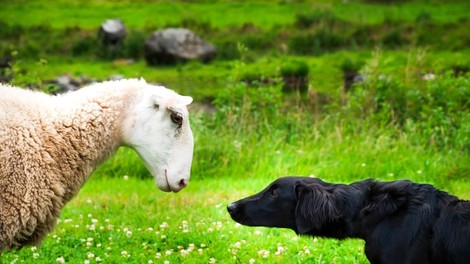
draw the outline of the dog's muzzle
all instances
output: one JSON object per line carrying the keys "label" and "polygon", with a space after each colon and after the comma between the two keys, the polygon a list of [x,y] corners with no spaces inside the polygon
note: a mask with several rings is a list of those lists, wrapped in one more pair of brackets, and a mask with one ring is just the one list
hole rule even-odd
{"label": "dog's muzzle", "polygon": [[237,204],[236,203],[232,203],[227,206],[227,211],[230,213],[228,214],[232,214],[236,212],[237,208]]}

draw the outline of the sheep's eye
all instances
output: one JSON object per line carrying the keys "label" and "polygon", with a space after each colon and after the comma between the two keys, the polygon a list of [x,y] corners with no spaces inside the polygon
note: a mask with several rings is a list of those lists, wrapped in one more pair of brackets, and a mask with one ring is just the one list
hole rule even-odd
{"label": "sheep's eye", "polygon": [[179,114],[178,113],[172,112],[170,116],[173,123],[177,124],[180,128],[182,125],[183,117]]}

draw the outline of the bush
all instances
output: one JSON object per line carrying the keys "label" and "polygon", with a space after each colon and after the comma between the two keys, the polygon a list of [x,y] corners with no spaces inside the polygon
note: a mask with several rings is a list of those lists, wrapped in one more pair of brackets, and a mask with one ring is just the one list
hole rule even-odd
{"label": "bush", "polygon": [[288,41],[289,49],[291,51],[295,54],[308,55],[319,55],[325,53],[325,52],[334,50],[341,47],[343,44],[343,40],[340,36],[328,31],[321,29],[314,33],[309,33],[305,34],[301,33],[290,37]]}
{"label": "bush", "polygon": [[302,28],[306,28],[319,25],[321,24],[325,24],[327,26],[332,26],[334,23],[336,19],[334,15],[334,14],[329,11],[325,10],[313,10],[313,11],[306,13],[301,13],[296,15],[295,24],[297,27]]}
{"label": "bush", "polygon": [[309,75],[309,68],[308,64],[304,61],[298,60],[293,60],[286,63],[280,68],[280,72],[284,82],[283,90],[287,92],[298,91],[301,93],[305,93],[308,89]]}

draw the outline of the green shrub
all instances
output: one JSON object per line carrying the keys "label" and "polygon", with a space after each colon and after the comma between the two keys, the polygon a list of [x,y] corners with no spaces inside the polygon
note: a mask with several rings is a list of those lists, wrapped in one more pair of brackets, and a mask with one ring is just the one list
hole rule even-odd
{"label": "green shrub", "polygon": [[336,34],[336,33],[321,29],[313,33],[303,33],[297,34],[289,38],[288,43],[290,51],[295,54],[310,55],[319,55],[324,53],[330,51],[340,48],[343,44],[343,38]]}
{"label": "green shrub", "polygon": [[296,26],[300,28],[306,28],[323,24],[330,26],[334,24],[335,20],[336,20],[334,15],[331,11],[323,10],[316,10],[318,9],[303,13],[296,14],[295,23]]}
{"label": "green shrub", "polygon": [[282,77],[284,82],[283,90],[287,92],[298,91],[301,93],[305,93],[308,89],[309,77],[309,68],[308,64],[304,61],[300,60],[293,60],[289,61],[281,66],[280,71]]}

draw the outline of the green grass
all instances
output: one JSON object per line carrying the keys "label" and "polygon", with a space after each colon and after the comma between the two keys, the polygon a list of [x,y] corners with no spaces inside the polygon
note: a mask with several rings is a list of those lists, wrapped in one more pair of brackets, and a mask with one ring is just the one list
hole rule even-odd
{"label": "green grass", "polygon": [[[28,26],[35,25],[49,25],[55,28],[73,27],[96,28],[106,19],[117,17],[121,18],[125,24],[132,28],[144,27],[149,25],[162,26],[169,24],[177,24],[184,19],[194,19],[208,23],[217,28],[221,28],[251,23],[263,28],[293,24],[296,12],[303,12],[315,9],[331,10],[337,17],[349,22],[357,22],[369,24],[376,24],[381,23],[385,20],[395,20],[413,22],[419,15],[428,14],[435,20],[439,22],[455,22],[468,17],[470,6],[466,1],[432,3],[414,2],[395,5],[377,5],[353,2],[346,4],[339,0],[333,1],[306,1],[301,3],[287,4],[279,4],[279,1],[253,1],[230,2],[224,1],[212,2],[200,1],[192,3],[161,1],[153,2],[141,1],[57,1],[51,2],[37,0],[33,1],[7,1],[0,10],[0,16],[2,20]],[[16,17],[20,12],[22,20]]]}
{"label": "green grass", "polygon": [[352,239],[343,241],[304,237],[297,237],[293,231],[284,229],[253,228],[241,226],[232,221],[226,211],[226,205],[231,202],[260,190],[272,179],[264,177],[237,179],[221,176],[207,180],[193,180],[186,189],[177,194],[161,193],[150,179],[138,180],[132,177],[125,181],[123,177],[109,178],[92,178],[85,186],[80,193],[63,211],[61,219],[53,233],[48,236],[40,248],[26,248],[21,251],[3,254],[2,263],[31,263],[54,263],[58,257],[63,257],[67,263],[84,263],[85,259],[92,263],[96,263],[98,258],[104,263],[146,263],[151,260],[155,263],[162,263],[166,260],[172,263],[208,263],[212,257],[218,263],[249,263],[250,259],[254,259],[256,263],[368,263],[363,253],[364,242]]}
{"label": "green grass", "polygon": [[[212,257],[216,263],[248,263],[252,259],[257,263],[368,263],[363,253],[364,242],[352,239],[342,241],[296,236],[293,231],[285,229],[254,228],[241,226],[232,221],[226,211],[226,205],[236,200],[259,191],[274,177],[236,178],[220,175],[211,179],[192,180],[189,186],[178,194],[164,193],[158,190],[151,179],[141,180],[130,177],[126,180],[121,176],[112,178],[92,178],[73,201],[66,206],[62,213],[61,219],[54,232],[50,234],[39,248],[25,248],[20,251],[7,253],[2,256],[3,263],[52,263],[61,257],[68,263],[83,263],[87,260],[91,263],[120,263],[124,261],[131,263],[162,263],[166,261],[173,263],[208,263]],[[468,190],[470,186],[467,182],[467,193],[464,189],[459,194],[465,198],[470,198]]]}
{"label": "green grass", "polygon": [[[367,178],[383,180],[407,179],[428,184],[470,200],[470,75],[454,76],[449,72],[455,66],[469,67],[470,50],[465,41],[465,24],[470,8],[468,1],[407,1],[401,4],[365,4],[372,1],[301,1],[288,4],[280,1],[106,1],[16,1],[6,0],[0,11],[0,22],[10,25],[5,40],[0,40],[0,50],[18,53],[13,68],[16,85],[41,84],[65,72],[76,77],[83,75],[103,80],[115,74],[160,83],[181,93],[194,96],[196,106],[191,108],[191,124],[195,140],[191,184],[177,195],[160,192],[136,153],[125,148],[99,167],[78,195],[65,208],[55,231],[47,237],[42,246],[2,254],[0,263],[53,263],[62,256],[67,263],[120,263],[125,261],[131,263],[209,263],[292,263],[368,263],[363,253],[364,242],[352,239],[343,241],[298,237],[290,230],[246,227],[237,225],[230,218],[225,208],[230,202],[259,191],[275,178],[286,175],[313,175],[327,181],[346,183]],[[101,56],[90,45],[95,45],[95,30],[103,20],[119,16],[136,35],[131,48],[140,47],[139,38],[146,32],[164,26],[188,23],[212,37],[231,55],[207,64],[194,62],[167,67],[148,67],[140,56],[130,66]],[[344,49],[306,55],[280,47],[298,34],[300,45],[315,33],[316,27],[301,28],[296,25],[300,13],[311,19],[323,14],[320,27],[330,33],[323,40],[364,27],[366,36],[373,39],[394,30],[403,34],[419,18],[430,19],[439,32],[453,32],[445,37],[418,26],[415,38],[430,38],[427,45],[419,45],[419,41],[396,48],[354,45],[346,45]],[[290,60],[302,60],[309,65],[309,93],[303,96],[281,94],[280,69]],[[348,93],[342,91],[342,68],[357,64],[368,79]],[[199,111],[200,105],[209,103],[216,111],[208,114]],[[457,49],[436,44],[434,38],[445,43],[458,42]],[[436,75],[436,80],[424,81],[422,75],[431,72]],[[388,40],[399,42],[400,38],[390,34]],[[249,85],[246,78],[260,79]]]}

